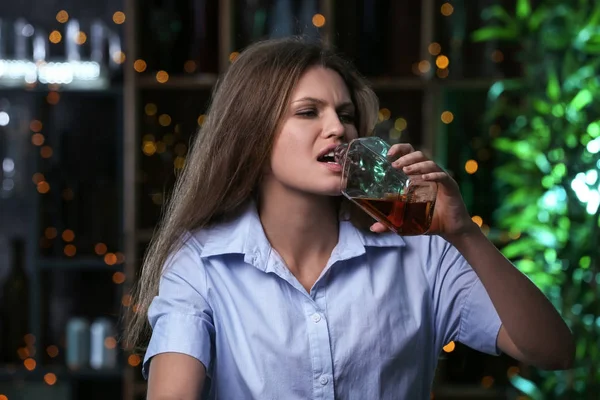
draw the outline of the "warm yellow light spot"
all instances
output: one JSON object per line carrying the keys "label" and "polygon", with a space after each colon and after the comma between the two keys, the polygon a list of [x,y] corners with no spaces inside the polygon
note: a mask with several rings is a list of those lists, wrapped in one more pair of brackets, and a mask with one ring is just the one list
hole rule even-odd
{"label": "warm yellow light spot", "polygon": [[325,17],[321,14],[317,13],[312,18],[312,22],[314,26],[320,28],[324,26],[326,22],[326,21]]}
{"label": "warm yellow light spot", "polygon": [[521,236],[521,232],[517,232],[519,231],[515,232],[509,232],[509,234],[508,235],[510,239],[515,240],[519,239]]}
{"label": "warm yellow light spot", "polygon": [[481,229],[482,233],[486,236],[488,236],[490,231],[490,226],[486,224],[483,224],[481,227]]}
{"label": "warm yellow light spot", "polygon": [[156,153],[161,154],[165,152],[167,147],[166,143],[162,141],[157,141],[156,144]]}
{"label": "warm yellow light spot", "polygon": [[163,203],[163,197],[162,193],[153,193],[151,196],[151,197],[153,204],[158,205],[162,205]]}
{"label": "warm yellow light spot", "polygon": [[481,217],[477,215],[476,215],[471,218],[474,223],[480,227],[482,227],[483,223],[483,221]]}
{"label": "warm yellow light spot", "polygon": [[51,91],[47,96],[47,102],[52,105],[56,105],[60,101],[60,97],[59,93],[55,91]]}
{"label": "warm yellow light spot", "polygon": [[108,337],[104,339],[104,346],[108,349],[112,349],[116,348],[117,343],[115,338],[111,336]]}
{"label": "warm yellow light spot", "polygon": [[162,114],[161,116],[160,114],[158,121],[161,126],[165,127],[170,125],[171,123],[171,117],[167,114]]}
{"label": "warm yellow light spot", "polygon": [[166,71],[162,70],[157,72],[156,77],[157,82],[161,83],[165,83],[167,82],[169,78],[169,74]]}
{"label": "warm yellow light spot", "polygon": [[17,350],[17,353],[20,359],[23,360],[24,360],[31,356],[27,347],[22,347]]}
{"label": "warm yellow light spot", "polygon": [[[202,115],[201,115],[197,118],[197,122],[199,126],[202,126],[204,124],[206,117],[203,113]],[[168,141],[167,144],[169,144]],[[165,140],[166,142],[166,137]]]}
{"label": "warm yellow light spot", "polygon": [[501,50],[496,50],[492,52],[491,57],[492,61],[496,63],[499,63],[503,61],[504,59],[504,55]]}
{"label": "warm yellow light spot", "polygon": [[124,273],[122,272],[115,272],[113,275],[112,279],[115,284],[120,284],[124,283],[126,278]]}
{"label": "warm yellow light spot", "polygon": [[145,105],[145,111],[146,115],[151,116],[155,115],[157,112],[157,106],[153,103],[149,103]]}
{"label": "warm yellow light spot", "polygon": [[65,23],[67,22],[69,18],[69,14],[64,10],[60,10],[56,15],[56,20],[60,23]]}
{"label": "warm yellow light spot", "polygon": [[229,61],[232,63],[239,57],[240,53],[236,51],[233,51],[229,56]]}
{"label": "warm yellow light spot", "polygon": [[453,113],[449,111],[444,111],[443,113],[442,111],[441,118],[442,122],[446,124],[450,124],[453,121],[454,117]]}
{"label": "warm yellow light spot", "polygon": [[37,133],[41,131],[43,126],[41,122],[38,120],[32,120],[30,123],[29,128],[30,126],[30,130]]}
{"label": "warm yellow light spot", "polygon": [[33,346],[35,343],[36,339],[34,335],[30,333],[29,333],[24,336],[24,342],[29,346]]}
{"label": "warm yellow light spot", "polygon": [[76,248],[73,244],[69,244],[64,247],[64,254],[69,257],[71,257],[75,256],[76,252]]}
{"label": "warm yellow light spot", "polygon": [[49,34],[49,41],[54,44],[59,44],[62,39],[62,35],[59,31],[55,30]]}
{"label": "warm yellow light spot", "polygon": [[119,11],[118,11],[113,14],[113,22],[116,24],[122,24],[125,22],[126,18],[125,14],[123,12]]}
{"label": "warm yellow light spot", "polygon": [[455,342],[453,341],[451,341],[443,347],[443,351],[449,353],[453,351],[454,351],[455,347]]}
{"label": "warm yellow light spot", "polygon": [[45,237],[49,239],[53,239],[56,238],[57,234],[57,229],[53,227],[47,227],[44,232]]}
{"label": "warm yellow light spot", "polygon": [[122,305],[126,307],[128,307],[131,305],[132,297],[131,295],[127,294],[122,296]]}
{"label": "warm yellow light spot", "polygon": [[53,373],[46,373],[44,376],[44,382],[49,385],[51,386],[55,384],[57,382],[57,378],[55,374]]}
{"label": "warm yellow light spot", "polygon": [[197,66],[196,62],[192,60],[189,60],[184,63],[184,71],[187,73],[192,73],[196,71],[197,67]]}
{"label": "warm yellow light spot", "polygon": [[146,62],[142,59],[138,59],[137,61],[136,59],[133,65],[135,71],[139,73],[141,73],[145,71],[147,67],[147,66]]}
{"label": "warm yellow light spot", "polygon": [[390,110],[386,108],[381,108],[378,113],[378,117],[379,121],[384,121],[389,119],[391,115],[391,114]]}
{"label": "warm yellow light spot", "polygon": [[35,360],[31,358],[27,358],[24,362],[24,365],[27,370],[31,371],[35,369],[37,364]]}
{"label": "warm yellow light spot", "polygon": [[138,366],[141,362],[141,360],[139,356],[137,355],[131,354],[133,355],[129,355],[128,360],[128,364],[133,367],[134,367]]}
{"label": "warm yellow light spot", "polygon": [[87,40],[87,36],[84,32],[80,31],[77,35],[75,39],[76,43],[80,45],[83,45]]}
{"label": "warm yellow light spot", "polygon": [[392,140],[396,141],[400,139],[402,135],[402,132],[394,128],[391,128],[388,133],[390,140]]}
{"label": "warm yellow light spot", "polygon": [[468,160],[465,165],[465,171],[469,174],[474,174],[478,169],[478,165],[477,161],[470,159],[472,160]]}
{"label": "warm yellow light spot", "polygon": [[448,77],[449,75],[449,71],[446,67],[445,69],[437,69],[436,74],[439,78],[444,79]]}
{"label": "warm yellow light spot", "polygon": [[55,358],[59,354],[59,350],[57,346],[55,345],[49,345],[46,350],[49,357],[51,358]]}
{"label": "warm yellow light spot", "polygon": [[177,169],[181,169],[184,167],[185,163],[185,158],[180,156],[179,156],[175,158],[174,163],[174,167]]}
{"label": "warm yellow light spot", "polygon": [[432,55],[438,55],[441,51],[441,46],[440,44],[436,42],[432,42],[428,47],[428,52]]}
{"label": "warm yellow light spot", "polygon": [[431,66],[429,61],[425,60],[423,60],[419,62],[418,66],[418,70],[421,74],[425,74],[426,73],[430,70]]}
{"label": "warm yellow light spot", "polygon": [[492,387],[494,383],[494,378],[490,376],[486,376],[482,378],[481,384],[483,388],[488,389]]}
{"label": "warm yellow light spot", "polygon": [[441,7],[441,11],[442,15],[447,16],[453,15],[452,14],[454,10],[453,6],[450,3],[446,2],[448,3],[444,3]]}
{"label": "warm yellow light spot", "polygon": [[40,146],[44,143],[45,139],[43,135],[39,133],[36,133],[32,136],[31,140],[32,144],[37,145],[35,146]]}
{"label": "warm yellow light spot", "polygon": [[62,232],[62,239],[66,242],[70,242],[74,240],[75,235],[73,231],[69,229],[66,230]]}
{"label": "warm yellow light spot", "polygon": [[40,154],[42,158],[49,158],[53,155],[53,151],[51,147],[49,146],[43,146],[40,150]]}
{"label": "warm yellow light spot", "polygon": [[147,156],[151,156],[154,155],[157,149],[155,142],[147,141],[143,143],[142,149],[143,153]]}
{"label": "warm yellow light spot", "polygon": [[104,261],[107,265],[111,266],[116,264],[117,260],[117,258],[115,254],[113,253],[107,253],[104,257]]}
{"label": "warm yellow light spot", "polygon": [[507,377],[511,378],[512,377],[520,373],[520,371],[519,367],[515,366],[512,366],[508,368],[507,373]]}
{"label": "warm yellow light spot", "polygon": [[99,242],[94,246],[94,250],[97,255],[103,255],[107,252],[107,248],[106,244]]}
{"label": "warm yellow light spot", "polygon": [[40,182],[45,180],[45,176],[43,174],[38,172],[39,173],[35,173],[32,178],[33,183],[37,185]]}
{"label": "warm yellow light spot", "polygon": [[401,117],[395,120],[394,127],[396,130],[401,131],[405,130],[407,127],[407,123],[406,119]]}
{"label": "warm yellow light spot", "polygon": [[39,183],[38,182],[37,189],[40,194],[44,194],[48,193],[50,189],[50,185],[45,181],[43,181]]}
{"label": "warm yellow light spot", "polygon": [[448,67],[449,65],[449,60],[447,56],[443,55],[439,55],[436,59],[436,66],[441,69],[444,69]]}
{"label": "warm yellow light spot", "polygon": [[114,62],[118,64],[122,64],[125,62],[126,58],[126,56],[124,52],[120,51],[113,53],[112,58]]}
{"label": "warm yellow light spot", "polygon": [[6,395],[0,394],[0,400],[9,400],[7,396]]}

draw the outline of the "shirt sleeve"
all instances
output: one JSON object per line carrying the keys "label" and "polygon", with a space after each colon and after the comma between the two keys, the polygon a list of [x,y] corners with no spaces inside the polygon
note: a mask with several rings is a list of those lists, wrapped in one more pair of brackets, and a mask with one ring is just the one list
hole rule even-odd
{"label": "shirt sleeve", "polygon": [[502,323],[485,289],[475,272],[456,248],[440,238],[440,242],[434,245],[439,256],[433,286],[433,294],[436,335],[436,347],[440,349],[451,341],[457,341],[479,351],[495,355],[501,354],[497,347],[497,337]]}
{"label": "shirt sleeve", "polygon": [[206,274],[198,250],[187,242],[167,260],[160,282],[158,295],[154,298],[148,310],[148,317],[152,330],[151,338],[144,359],[142,371],[144,378],[147,379],[149,366],[152,357],[160,353],[171,352],[187,354],[199,360],[205,367],[209,376],[211,367],[212,351],[214,340],[214,328],[211,309],[206,299]]}

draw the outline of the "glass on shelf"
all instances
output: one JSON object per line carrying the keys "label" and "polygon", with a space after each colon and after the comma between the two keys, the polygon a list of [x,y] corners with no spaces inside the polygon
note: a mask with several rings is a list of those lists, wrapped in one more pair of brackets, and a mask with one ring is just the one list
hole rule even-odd
{"label": "glass on shelf", "polygon": [[37,164],[36,172],[30,178],[37,191],[39,206],[39,249],[42,258],[78,260],[85,256],[101,262],[108,254],[114,254],[115,262],[106,261],[110,265],[119,264],[116,259],[121,248],[121,210],[121,181],[119,169],[121,156],[119,111],[120,97],[69,92],[51,92],[45,100],[53,102],[46,107],[47,113],[40,113],[39,118],[29,124],[32,154]]}
{"label": "glass on shelf", "polygon": [[296,35],[301,35],[307,38],[321,38],[323,28],[328,22],[322,12],[322,0],[304,0],[300,2],[292,0],[234,0],[234,50],[240,51],[250,44],[268,38],[281,38]]}
{"label": "glass on shelf", "polygon": [[0,87],[32,88],[39,84],[46,85],[60,84],[66,89],[103,89],[122,79],[122,65],[127,54],[122,41],[123,33],[122,25],[127,17],[121,10],[123,5],[121,0],[112,0],[105,3],[94,5],[86,5],[72,1],[62,2],[63,10],[39,5],[32,8],[27,2],[15,3],[7,10],[3,10],[3,14],[0,20]]}
{"label": "glass on shelf", "polygon": [[139,17],[140,59],[133,65],[137,72],[155,75],[162,70],[172,76],[187,74],[213,74],[218,72],[219,37],[218,25],[219,17],[219,2],[212,0],[152,0],[139,5]]}
{"label": "glass on shelf", "polygon": [[[111,321],[111,332],[115,332],[121,307],[123,287],[117,276],[117,272],[108,265],[105,270],[62,270],[42,271],[40,278],[43,283],[41,290],[41,337],[35,339],[34,349],[38,354],[38,361],[45,365],[58,367],[81,373],[86,371],[93,374],[92,352],[98,346],[92,346],[92,341],[98,338],[92,332],[97,321]],[[109,334],[103,340],[108,352],[119,350],[116,334]],[[113,371],[117,365],[111,364]]]}
{"label": "glass on shelf", "polygon": [[335,31],[333,42],[338,49],[354,62],[362,74],[369,76],[388,77],[416,77],[412,66],[420,61],[421,2],[417,1],[367,0],[348,0],[343,7],[336,7],[335,13]]}

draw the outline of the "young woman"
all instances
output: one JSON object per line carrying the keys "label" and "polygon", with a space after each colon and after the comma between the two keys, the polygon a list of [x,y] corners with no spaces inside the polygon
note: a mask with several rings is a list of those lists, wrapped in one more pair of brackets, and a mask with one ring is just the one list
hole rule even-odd
{"label": "young woman", "polygon": [[159,230],[146,257],[135,301],[139,306],[128,331],[131,343],[147,347],[143,373],[149,376],[148,399],[198,399],[203,391],[209,399],[428,399],[439,352],[452,339],[492,355],[503,351],[519,360],[546,369],[570,368],[575,348],[570,331],[542,293],[496,250],[471,220],[454,180],[432,161],[406,143],[393,146],[390,152],[397,168],[439,184],[431,235],[400,237],[376,223],[367,230],[345,212],[347,204],[340,198],[340,171],[322,158],[340,143],[372,133],[379,105],[373,92],[352,66],[319,45],[294,39],[260,42],[243,51],[216,88],[208,117],[191,150]]}

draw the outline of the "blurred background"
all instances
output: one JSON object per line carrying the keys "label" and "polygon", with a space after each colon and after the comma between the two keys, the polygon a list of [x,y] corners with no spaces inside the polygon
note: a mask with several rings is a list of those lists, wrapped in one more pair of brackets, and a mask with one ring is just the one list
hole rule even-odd
{"label": "blurred background", "polygon": [[600,90],[600,6],[596,0],[412,0],[88,0],[20,0],[0,5],[0,336],[0,400],[43,399],[144,399],[146,387],[141,377],[140,358],[122,346],[123,309],[136,306],[128,294],[177,172],[184,166],[191,136],[200,133],[215,80],[248,44],[264,38],[300,34],[327,42],[351,59],[370,80],[382,103],[375,133],[390,142],[408,142],[426,152],[451,173],[459,183],[472,218],[498,247],[545,292],[567,321],[577,338],[577,368],[567,372],[541,372],[504,356],[488,357],[451,341],[444,348],[431,399],[596,399],[600,388],[598,272],[600,216],[599,212]]}

